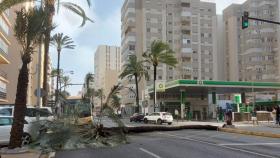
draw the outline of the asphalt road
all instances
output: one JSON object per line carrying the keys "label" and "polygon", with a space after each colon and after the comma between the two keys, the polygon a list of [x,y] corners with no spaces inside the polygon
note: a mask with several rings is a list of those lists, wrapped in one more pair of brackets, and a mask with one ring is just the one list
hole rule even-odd
{"label": "asphalt road", "polygon": [[56,152],[56,158],[264,158],[280,158],[280,139],[267,138],[241,135],[213,131],[199,130],[182,130],[180,131],[156,132],[131,135],[128,136],[130,143],[113,148],[89,149],[67,151]]}

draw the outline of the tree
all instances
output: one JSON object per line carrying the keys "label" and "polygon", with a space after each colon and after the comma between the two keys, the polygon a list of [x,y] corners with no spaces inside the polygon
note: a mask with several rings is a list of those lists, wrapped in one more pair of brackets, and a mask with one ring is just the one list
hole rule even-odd
{"label": "tree", "polygon": [[[44,32],[44,37],[45,35],[44,42],[44,60],[44,69],[43,74],[44,72],[43,79],[43,89],[48,92],[48,74],[49,54],[49,46],[51,38],[51,33],[52,29],[51,26],[53,26],[53,18],[55,14],[55,5],[57,5],[58,12],[61,5],[62,6],[67,9],[71,11],[82,18],[82,21],[81,26],[84,26],[87,20],[88,21],[93,22],[90,18],[86,16],[85,11],[78,5],[74,3],[68,2],[63,2],[59,0],[41,0],[41,7],[44,8],[44,12],[46,13],[47,17],[45,20],[47,26],[45,31]],[[1,13],[7,9],[11,8],[13,6],[26,2],[34,2],[34,0],[3,0],[0,4],[0,13]],[[43,105],[47,105],[48,100],[48,96],[44,96],[43,99]],[[91,5],[91,0],[86,0],[87,3],[90,8]]]}
{"label": "tree", "polygon": [[100,99],[101,107],[100,113],[101,111],[102,113],[102,109],[103,99],[105,99],[105,97],[104,90],[102,89],[98,89],[96,92],[95,96]]}
{"label": "tree", "polygon": [[[161,41],[153,41],[151,45],[151,51],[148,51],[143,54],[143,56],[146,62],[147,62],[153,66],[154,76],[154,86],[153,88],[155,93],[156,89],[156,82],[157,70],[157,66],[161,63],[174,67],[175,67],[177,63],[177,59],[174,56],[174,52],[170,49],[169,45]],[[154,96],[154,108],[156,103],[156,98]],[[155,107],[154,110],[155,112]]]}
{"label": "tree", "polygon": [[136,89],[136,103],[137,105],[136,112],[139,112],[140,108],[139,103],[139,95],[138,84],[142,77],[145,76],[147,79],[148,77],[148,72],[145,68],[144,63],[144,61],[138,61],[137,56],[135,55],[131,55],[129,58],[129,59],[128,63],[124,65],[124,69],[122,73],[120,74],[120,78],[122,79],[126,77],[129,77],[127,78],[132,79],[134,77]]}
{"label": "tree", "polygon": [[[64,91],[66,91],[66,87],[70,84],[70,80],[69,76],[62,76],[61,78],[61,82],[64,88]],[[61,88],[61,87],[60,86],[60,88]]]}
{"label": "tree", "polygon": [[88,73],[86,76],[85,82],[87,82],[85,84],[86,92],[84,96],[86,99],[91,99],[94,95],[94,88],[92,87],[90,87],[90,83],[93,82],[94,82],[94,78],[92,73]]}
{"label": "tree", "polygon": [[120,99],[121,100],[118,95],[112,95],[110,104],[112,108],[117,109],[119,109],[121,105]]}
{"label": "tree", "polygon": [[19,73],[18,80],[16,97],[15,102],[14,117],[11,132],[9,147],[11,149],[18,147],[21,147],[23,132],[25,113],[26,109],[27,95],[27,91],[29,80],[29,72],[28,65],[32,59],[32,55],[35,51],[36,46],[38,46],[41,37],[43,32],[42,29],[44,28],[46,15],[41,8],[35,8],[27,12],[25,9],[20,9],[22,10],[16,12],[16,19],[14,29],[16,39],[20,43],[21,47],[21,52],[22,66]]}
{"label": "tree", "polygon": [[57,92],[56,93],[55,105],[57,105],[59,89],[58,87],[60,78],[60,57],[62,49],[74,49],[75,47],[76,46],[72,43],[74,43],[71,38],[66,35],[65,35],[62,33],[58,33],[54,35],[53,36],[51,39],[51,44],[56,47],[58,56],[57,70],[57,74],[56,89]]}

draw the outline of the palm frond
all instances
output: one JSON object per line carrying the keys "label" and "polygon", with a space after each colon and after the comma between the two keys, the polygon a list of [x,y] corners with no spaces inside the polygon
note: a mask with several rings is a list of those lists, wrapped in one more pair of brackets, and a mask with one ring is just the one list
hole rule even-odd
{"label": "palm frond", "polygon": [[1,13],[10,8],[18,4],[20,4],[26,2],[31,2],[35,0],[2,0],[0,4],[0,13]]}
{"label": "palm frond", "polygon": [[169,47],[169,45],[161,41],[153,41],[151,45],[151,52],[147,52],[143,53],[143,57],[145,60],[145,62],[149,63],[155,66],[158,66],[159,62],[160,63],[166,64],[172,66],[176,66],[177,62],[177,60],[174,55],[175,54]]}
{"label": "palm frond", "polygon": [[61,2],[60,4],[66,8],[67,9],[71,11],[81,17],[82,17],[82,22],[80,26],[84,26],[86,22],[87,21],[94,22],[93,20],[88,17],[87,16],[84,10],[79,5],[69,2]]}
{"label": "palm frond", "polygon": [[51,39],[51,42],[50,43],[54,46],[56,47],[59,52],[63,49],[74,49],[75,47],[76,46],[72,44],[75,42],[71,40],[73,39],[69,37],[70,36],[65,35],[62,33],[58,33],[54,35],[53,35]]}

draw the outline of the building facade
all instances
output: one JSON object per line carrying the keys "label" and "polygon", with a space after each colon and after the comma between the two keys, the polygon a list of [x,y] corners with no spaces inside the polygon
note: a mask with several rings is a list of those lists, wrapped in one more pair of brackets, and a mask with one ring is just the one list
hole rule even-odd
{"label": "building facade", "polygon": [[121,68],[120,48],[119,47],[103,45],[100,45],[97,49],[95,53],[94,62],[95,82],[95,89],[103,89],[105,95],[106,97],[109,93],[112,87],[118,83],[118,78]]}
{"label": "building facade", "polygon": [[[122,65],[126,64],[126,61],[128,61],[129,55],[134,54],[141,60],[143,52],[149,51],[151,48],[151,43],[155,40],[160,40],[169,44],[169,45],[175,53],[174,56],[178,59],[178,64],[175,68],[162,64],[159,65],[157,71],[157,80],[168,81],[179,79],[212,80],[218,79],[217,49],[216,32],[217,26],[216,7],[215,3],[204,2],[197,0],[125,0],[122,9],[122,42],[121,46],[122,56]],[[150,69],[150,80],[141,82],[139,88],[140,99],[144,100],[145,94],[143,94],[145,87],[153,85],[153,79],[152,66]],[[135,95],[131,92],[125,92],[129,94],[124,96],[123,103],[127,105],[135,103]],[[134,81],[125,81],[128,87],[135,88]]]}
{"label": "building facade", "polygon": [[14,103],[15,99],[16,89],[18,76],[19,70],[21,63],[20,53],[20,49],[19,45],[14,36],[13,27],[14,21],[16,16],[14,12],[16,8],[17,7],[13,7],[13,8],[7,10],[0,15],[0,69],[0,103],[3,104],[10,103]]}
{"label": "building facade", "polygon": [[[20,50],[21,52],[21,47],[15,38],[13,29],[15,21],[16,16],[15,11],[21,9],[22,7],[26,9],[30,8],[34,6],[34,2],[27,2],[20,5],[16,6],[9,9],[0,15],[0,56],[1,60],[0,71],[0,104],[14,104],[16,96],[17,86],[19,71],[22,64]],[[37,98],[34,93],[38,86],[38,76],[39,68],[38,70],[39,61],[39,57],[37,50],[32,57],[32,61],[29,65],[29,79],[27,99],[27,105],[33,106],[37,105]],[[41,72],[43,72],[43,64],[44,58],[41,61]],[[43,73],[40,74],[41,85],[42,85],[43,77]],[[43,57],[43,51],[42,54]]]}
{"label": "building facade", "polygon": [[279,26],[277,25],[257,21],[249,20],[249,28],[242,30],[241,26],[242,20],[241,18],[245,10],[248,11],[250,17],[265,19],[275,21],[279,21],[279,0],[248,0],[244,3],[239,5],[234,4],[225,9],[224,11],[225,39],[225,57],[226,79],[232,81],[259,81],[276,82],[280,80],[279,47]]}

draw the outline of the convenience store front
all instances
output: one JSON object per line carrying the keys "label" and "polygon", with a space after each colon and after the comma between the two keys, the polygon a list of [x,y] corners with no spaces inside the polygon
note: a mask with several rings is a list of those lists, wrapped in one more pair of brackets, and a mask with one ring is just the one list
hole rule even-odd
{"label": "convenience store front", "polygon": [[[278,93],[277,91],[280,90],[280,83],[266,82],[235,82],[227,81],[189,80],[176,80],[164,83],[164,91],[161,90],[160,93],[157,89],[156,98],[157,102],[156,107],[152,105],[153,101],[154,93],[152,88],[149,88],[148,93],[150,97],[149,103],[150,107],[148,111],[150,112],[157,111],[166,111],[174,114],[175,109],[179,111],[180,118],[185,119],[186,117],[190,117],[195,120],[206,120],[210,118],[215,118],[217,110],[217,96],[222,95],[227,95],[234,101],[234,97],[230,97],[238,93],[241,97],[242,103],[247,102],[245,97],[247,93],[264,92],[268,91]],[[191,116],[186,115],[190,112]],[[242,105],[240,102],[240,108]]]}

